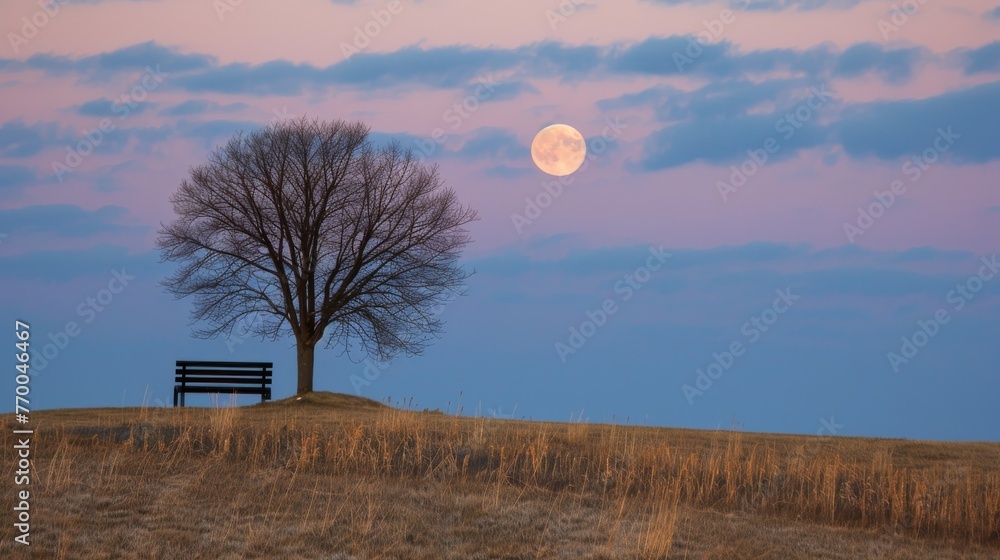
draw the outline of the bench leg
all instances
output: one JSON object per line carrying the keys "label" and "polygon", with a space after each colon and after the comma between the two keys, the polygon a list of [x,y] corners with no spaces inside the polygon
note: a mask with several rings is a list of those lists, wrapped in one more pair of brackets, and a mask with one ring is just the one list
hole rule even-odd
{"label": "bench leg", "polygon": [[178,390],[175,386],[173,393],[173,406],[177,408],[178,402]]}

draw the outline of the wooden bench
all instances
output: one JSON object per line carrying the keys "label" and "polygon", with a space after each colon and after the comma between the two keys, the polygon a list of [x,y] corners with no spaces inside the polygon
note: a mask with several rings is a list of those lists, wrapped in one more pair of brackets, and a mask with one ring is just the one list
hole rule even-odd
{"label": "wooden bench", "polygon": [[219,393],[260,394],[262,403],[272,397],[270,385],[274,363],[266,362],[229,362],[207,361],[177,361],[173,401],[176,408],[180,394],[180,407],[185,406],[185,393]]}

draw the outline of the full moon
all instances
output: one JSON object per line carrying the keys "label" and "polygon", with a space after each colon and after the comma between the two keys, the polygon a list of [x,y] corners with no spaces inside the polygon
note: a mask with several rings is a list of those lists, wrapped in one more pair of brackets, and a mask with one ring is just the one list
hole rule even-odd
{"label": "full moon", "polygon": [[573,127],[563,124],[555,124],[547,127],[538,132],[531,145],[531,156],[537,167],[544,172],[556,176],[564,176],[575,172],[582,164],[586,156],[586,144],[583,135]]}

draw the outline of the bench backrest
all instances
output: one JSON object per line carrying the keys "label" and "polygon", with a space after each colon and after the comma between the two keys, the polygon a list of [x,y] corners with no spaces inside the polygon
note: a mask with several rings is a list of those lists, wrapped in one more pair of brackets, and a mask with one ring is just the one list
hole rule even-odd
{"label": "bench backrest", "polygon": [[207,384],[260,385],[270,382],[273,370],[273,363],[267,362],[224,362],[202,361],[177,361],[175,382],[185,385]]}

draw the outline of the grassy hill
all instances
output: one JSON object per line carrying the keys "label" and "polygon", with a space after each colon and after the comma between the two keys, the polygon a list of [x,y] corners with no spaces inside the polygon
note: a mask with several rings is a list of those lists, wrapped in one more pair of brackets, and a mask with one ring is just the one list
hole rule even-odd
{"label": "grassy hill", "polygon": [[[250,407],[165,409],[161,408],[70,409],[32,412],[31,547],[16,544],[10,507],[0,529],[0,558],[188,558],[457,559],[770,558],[891,559],[1000,557],[1000,444],[815,437],[471,418],[396,409],[368,399],[330,393],[316,393]],[[14,501],[14,459],[4,462],[0,495]],[[14,448],[14,417],[2,414],[4,448]]]}

